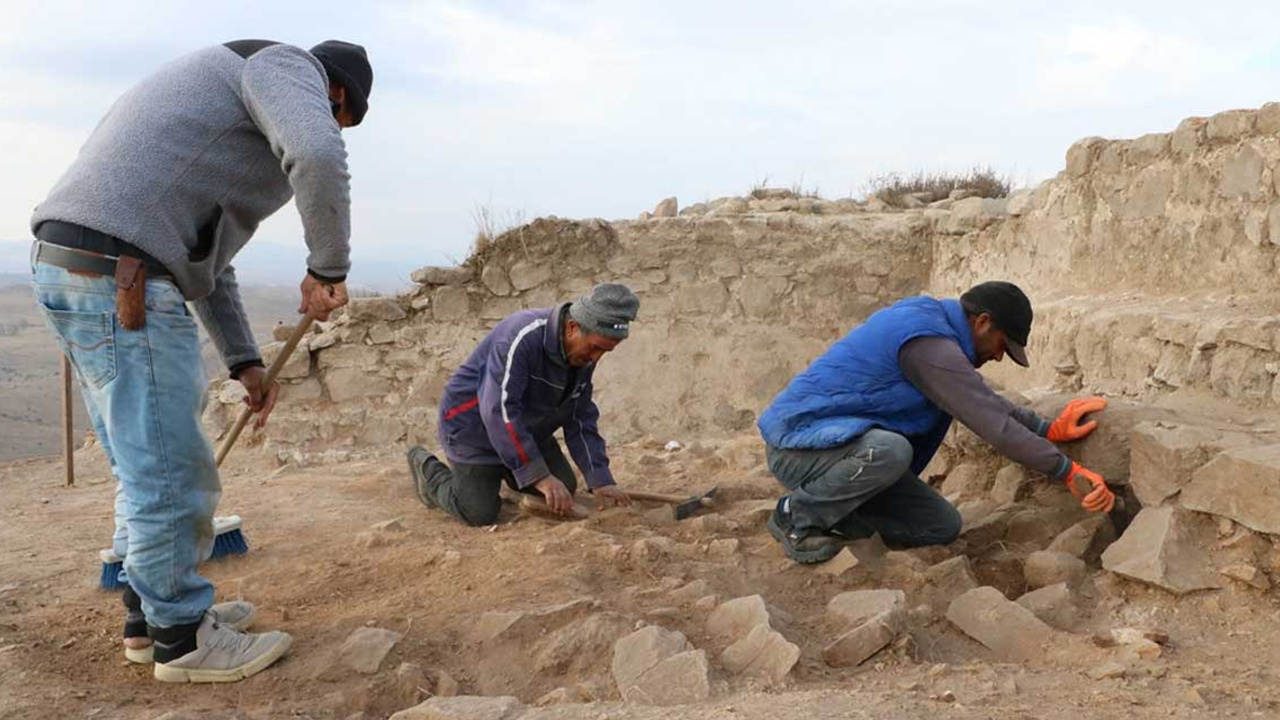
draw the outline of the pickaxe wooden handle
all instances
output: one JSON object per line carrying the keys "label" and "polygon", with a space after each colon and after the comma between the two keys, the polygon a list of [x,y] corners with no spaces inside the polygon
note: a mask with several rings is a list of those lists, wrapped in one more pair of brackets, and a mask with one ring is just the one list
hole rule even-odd
{"label": "pickaxe wooden handle", "polygon": [[[270,388],[298,345],[309,330],[315,318],[310,313],[303,317],[286,343],[268,369],[263,382],[264,392]],[[253,413],[247,404],[242,410],[240,414],[216,455],[216,466],[220,467],[230,450],[234,445]]]}
{"label": "pickaxe wooden handle", "polygon": [[[647,492],[643,491],[623,490],[624,494],[634,500],[666,503],[676,505],[683,504],[696,498],[695,496],[686,496]],[[701,505],[711,506],[712,502],[710,497],[703,496],[697,498]]]}

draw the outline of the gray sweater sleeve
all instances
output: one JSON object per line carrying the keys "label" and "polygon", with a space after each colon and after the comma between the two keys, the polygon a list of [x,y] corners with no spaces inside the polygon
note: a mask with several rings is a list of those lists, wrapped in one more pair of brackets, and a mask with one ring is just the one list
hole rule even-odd
{"label": "gray sweater sleeve", "polygon": [[1030,410],[1017,407],[990,389],[955,341],[938,337],[924,337],[910,341],[899,351],[899,364],[906,378],[935,404],[993,446],[1001,454],[1029,468],[1053,478],[1064,478],[1071,466],[1071,461],[1042,435],[1049,425]]}
{"label": "gray sweater sleeve", "polygon": [[345,145],[329,104],[327,79],[316,58],[298,48],[282,44],[257,52],[246,62],[241,77],[241,95],[248,112],[271,146],[290,182],[310,253],[307,260],[308,268],[316,275],[335,282],[344,279],[350,267],[350,182]]}
{"label": "gray sweater sleeve", "polygon": [[229,370],[248,362],[261,361],[261,355],[252,334],[251,328],[241,300],[234,268],[228,265],[216,278],[214,290],[208,295],[191,303],[219,353],[222,360]]}

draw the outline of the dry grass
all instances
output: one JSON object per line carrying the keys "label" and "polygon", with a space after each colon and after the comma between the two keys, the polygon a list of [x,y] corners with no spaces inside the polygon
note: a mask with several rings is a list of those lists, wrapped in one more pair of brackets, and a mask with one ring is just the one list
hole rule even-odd
{"label": "dry grass", "polygon": [[471,214],[476,225],[476,234],[467,262],[474,258],[485,256],[498,237],[511,230],[525,224],[524,212],[518,211],[510,211],[500,214],[488,205],[477,205]]}
{"label": "dry grass", "polygon": [[971,191],[975,196],[987,198],[998,198],[1007,196],[1014,187],[1010,176],[999,174],[991,168],[976,167],[967,173],[958,173],[917,171],[909,176],[891,172],[874,178],[868,183],[866,191],[867,197],[876,197],[893,207],[906,207],[908,196],[918,193],[927,194],[930,202],[947,198],[951,192],[958,189]]}

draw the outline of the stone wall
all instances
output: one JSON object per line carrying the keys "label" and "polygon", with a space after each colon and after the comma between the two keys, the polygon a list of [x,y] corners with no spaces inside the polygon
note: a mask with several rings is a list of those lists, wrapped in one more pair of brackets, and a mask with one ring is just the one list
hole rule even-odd
{"label": "stone wall", "polygon": [[[983,369],[1003,386],[1023,391],[1096,392],[1142,398],[1173,392],[1207,393],[1255,407],[1280,404],[1280,282],[1275,272],[1280,243],[1280,103],[1185,121],[1175,131],[1128,140],[1084,139],[1068,149],[1065,169],[1055,178],[1006,198],[908,196],[908,209],[893,209],[878,200],[821,200],[774,188],[683,208],[670,198],[635,221],[541,219],[505,234],[458,268],[425,268],[414,273],[417,289],[401,297],[358,300],[308,339],[306,351],[290,364],[286,390],[268,438],[271,447],[297,454],[396,447],[406,442],[434,443],[436,405],[447,377],[491,326],[513,311],[572,299],[599,281],[622,281],[635,289],[644,303],[632,338],[602,363],[596,390],[611,438],[689,437],[745,432],[774,394],[818,353],[877,308],[911,294],[956,295],[977,281],[1006,278],[1025,288],[1036,306],[1030,371],[1005,363]],[[226,383],[207,417],[217,430],[227,424],[239,387]]]}
{"label": "stone wall", "polygon": [[934,242],[933,292],[953,295],[981,279],[1004,278],[1019,283],[1033,299],[1038,314],[1032,341],[1035,365],[1030,372],[1006,367],[992,368],[991,374],[1013,387],[1050,386],[1143,396],[1181,390],[1203,392],[1253,405],[1280,402],[1279,367],[1280,283],[1275,262],[1280,249],[1280,104],[1271,103],[1258,110],[1232,110],[1207,118],[1189,118],[1172,132],[1146,135],[1132,140],[1085,138],[1067,150],[1065,171],[1034,189],[1017,193],[977,226],[960,233],[942,226]]}
{"label": "stone wall", "polygon": [[[597,399],[607,420],[602,429],[610,439],[723,435],[750,429],[755,417],[785,382],[830,343],[877,308],[897,298],[925,291],[930,274],[932,222],[922,216],[812,215],[778,212],[731,217],[693,216],[619,223],[542,219],[507,234],[459,268],[425,268],[414,273],[417,290],[401,297],[356,299],[329,323],[320,324],[283,375],[286,385],[266,439],[270,447],[292,456],[385,449],[419,441],[435,446],[436,409],[445,381],[491,326],[514,311],[570,300],[601,281],[628,283],[643,301],[631,338],[605,359],[596,376]],[[222,383],[206,417],[218,434],[237,411],[238,383]],[[270,362],[282,342],[263,349]]]}

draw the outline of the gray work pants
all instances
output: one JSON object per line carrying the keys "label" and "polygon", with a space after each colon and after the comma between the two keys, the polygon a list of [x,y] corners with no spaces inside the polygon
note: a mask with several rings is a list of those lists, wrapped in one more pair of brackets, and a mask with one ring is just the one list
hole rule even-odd
{"label": "gray work pants", "polygon": [[788,450],[767,446],[766,453],[769,470],[790,492],[789,505],[792,525],[798,529],[812,528],[856,539],[879,533],[885,542],[902,548],[951,543],[959,534],[962,521],[957,510],[938,493],[909,470],[914,452],[910,443],[903,435],[879,429],[873,429],[845,445],[825,450]]}
{"label": "gray work pants", "polygon": [[[454,463],[452,468],[437,460],[428,463],[424,469],[427,493],[435,505],[471,526],[491,525],[496,521],[501,506],[500,487],[504,481],[511,489],[541,497],[541,493],[531,486],[522,490],[517,487],[512,472],[503,465],[485,465]],[[552,475],[561,481],[572,495],[577,491],[577,480],[574,472],[564,455],[559,443],[552,435],[544,438],[535,438],[535,442]]]}

